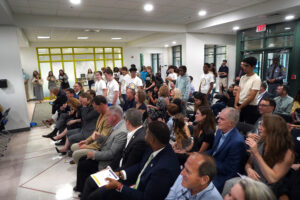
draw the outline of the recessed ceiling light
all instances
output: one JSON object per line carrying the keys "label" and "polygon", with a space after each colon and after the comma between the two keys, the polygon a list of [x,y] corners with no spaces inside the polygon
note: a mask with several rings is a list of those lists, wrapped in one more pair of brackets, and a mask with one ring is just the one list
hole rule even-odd
{"label": "recessed ceiling light", "polygon": [[50,36],[37,36],[38,39],[50,39]]}
{"label": "recessed ceiling light", "polygon": [[88,37],[86,36],[80,36],[78,37],[77,38],[77,39],[82,40],[88,39]]}
{"label": "recessed ceiling light", "polygon": [[291,20],[295,18],[295,16],[293,15],[287,15],[285,18],[285,20]]}
{"label": "recessed ceiling light", "polygon": [[90,32],[90,29],[86,29],[83,31],[87,32]]}
{"label": "recessed ceiling light", "polygon": [[144,6],[144,10],[148,12],[151,12],[153,9],[154,8],[153,5],[148,3],[149,4],[145,4]]}
{"label": "recessed ceiling light", "polygon": [[167,44],[165,44],[164,47],[169,47],[169,45]]}
{"label": "recessed ceiling light", "polygon": [[199,16],[204,16],[208,13],[204,10],[200,10],[198,13]]}
{"label": "recessed ceiling light", "polygon": [[81,0],[70,0],[70,3],[77,5],[81,3]]}
{"label": "recessed ceiling light", "polygon": [[93,31],[97,32],[101,32],[100,31],[99,29],[97,29]]}
{"label": "recessed ceiling light", "polygon": [[292,29],[290,28],[292,27],[286,27],[283,29],[288,30]]}
{"label": "recessed ceiling light", "polygon": [[234,25],[233,30],[239,30],[241,28],[239,26],[235,26]]}
{"label": "recessed ceiling light", "polygon": [[114,40],[121,40],[123,38],[119,37],[115,37],[110,39]]}
{"label": "recessed ceiling light", "polygon": [[176,44],[178,42],[174,41],[173,40],[172,44]]}

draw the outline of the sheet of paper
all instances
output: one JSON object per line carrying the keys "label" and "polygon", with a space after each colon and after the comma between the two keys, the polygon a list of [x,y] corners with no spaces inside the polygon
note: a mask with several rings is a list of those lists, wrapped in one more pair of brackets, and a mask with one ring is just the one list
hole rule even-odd
{"label": "sheet of paper", "polygon": [[120,179],[118,177],[113,171],[110,167],[107,167],[107,168],[96,173],[91,175],[91,176],[95,182],[98,186],[99,187],[101,187],[107,184],[109,182],[104,179],[108,178],[111,178],[116,180]]}

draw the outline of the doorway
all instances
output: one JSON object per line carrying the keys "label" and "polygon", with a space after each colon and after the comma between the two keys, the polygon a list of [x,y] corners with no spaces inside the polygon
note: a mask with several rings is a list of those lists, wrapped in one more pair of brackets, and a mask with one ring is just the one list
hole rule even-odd
{"label": "doorway", "polygon": [[286,72],[286,76],[284,80],[283,81],[285,84],[287,81],[287,77],[289,65],[290,51],[290,49],[277,49],[275,50],[269,50],[253,51],[249,51],[245,52],[243,58],[249,57],[252,56],[256,58],[257,60],[257,64],[255,70],[254,68],[254,72],[258,74],[260,76],[261,80],[266,80],[267,70],[272,64],[272,60],[274,57],[278,57],[280,61],[279,63],[284,67],[284,71]]}

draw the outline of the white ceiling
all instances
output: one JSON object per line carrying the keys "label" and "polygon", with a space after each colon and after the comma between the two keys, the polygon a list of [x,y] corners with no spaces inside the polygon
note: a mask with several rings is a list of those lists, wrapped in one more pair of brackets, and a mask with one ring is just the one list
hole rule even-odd
{"label": "white ceiling", "polygon": [[[149,1],[141,0],[82,0],[81,5],[73,5],[67,0],[8,0],[8,3],[12,9],[13,13],[18,14],[44,15],[55,16],[63,16],[86,18],[95,18],[119,20],[151,22],[162,23],[185,24],[208,18],[259,3],[272,0],[193,0],[151,0],[154,6],[153,12],[147,14],[143,9],[143,5]],[[198,17],[198,10],[205,9],[208,14],[204,17]]]}
{"label": "white ceiling", "polygon": [[[32,27],[23,29],[26,36],[31,42],[47,42],[51,41],[62,42],[79,41],[76,37],[88,37],[88,40],[82,40],[80,41],[99,42],[129,42],[152,34],[155,32],[145,31],[126,31],[120,30],[122,31],[116,30],[100,30],[100,32],[90,31],[88,32],[83,29],[60,28],[43,28]],[[50,39],[37,39],[37,36],[50,36]],[[113,37],[121,37],[121,40],[112,40]]]}
{"label": "white ceiling", "polygon": [[[283,22],[285,14],[295,14],[297,19],[300,15],[300,0],[285,0],[284,3],[280,0],[149,0],[82,0],[82,4],[78,5],[73,5],[67,0],[0,0],[0,24],[13,24],[21,28],[25,37],[30,42],[77,42],[77,36],[88,36],[89,40],[82,40],[89,42],[116,42],[136,44],[140,41],[146,41],[153,38],[160,42],[162,47],[164,42],[159,40],[158,35],[163,33],[172,37],[177,34],[189,32],[199,33],[222,34],[236,34],[232,29],[233,26],[237,25],[244,29],[256,26],[263,23],[269,24],[274,23]],[[143,5],[147,2],[151,2],[154,6],[153,12],[147,14],[143,9]],[[37,40],[37,35],[48,35],[52,38],[48,40]],[[199,9],[204,9],[208,12],[205,17],[198,16]],[[101,29],[100,33],[94,32],[84,32],[86,28],[91,29]],[[112,41],[111,37],[122,37],[122,40]],[[279,13],[279,15],[273,16],[269,16],[275,13]]]}

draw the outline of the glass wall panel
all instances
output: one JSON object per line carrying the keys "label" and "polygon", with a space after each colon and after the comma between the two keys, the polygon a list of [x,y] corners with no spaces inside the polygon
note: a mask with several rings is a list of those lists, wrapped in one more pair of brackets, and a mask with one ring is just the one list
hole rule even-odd
{"label": "glass wall panel", "polygon": [[61,55],[55,55],[53,56],[52,54],[51,59],[53,61],[60,61],[61,59]]}
{"label": "glass wall panel", "polygon": [[66,60],[73,60],[73,56],[71,55],[63,55],[63,59]]}
{"label": "glass wall panel", "polygon": [[49,54],[49,49],[47,48],[38,48],[38,54]]}
{"label": "glass wall panel", "polygon": [[121,68],[122,66],[122,61],[120,60],[115,60],[115,67]]}
{"label": "glass wall panel", "polygon": [[293,36],[284,36],[282,37],[276,37],[268,38],[267,41],[267,47],[271,48],[274,47],[283,47],[292,46],[293,44]]}
{"label": "glass wall panel", "polygon": [[217,55],[218,54],[222,54],[226,53],[226,47],[217,47],[216,50]]}
{"label": "glass wall panel", "polygon": [[120,54],[114,54],[114,58],[117,59],[121,59],[122,57],[122,55]]}
{"label": "glass wall panel", "polygon": [[46,56],[39,56],[39,60],[42,61],[49,61],[50,60],[48,55]]}
{"label": "glass wall panel", "polygon": [[52,65],[52,69],[53,73],[57,80],[59,77],[59,70],[62,69],[63,69],[62,64],[62,62],[53,62]]}
{"label": "glass wall panel", "polygon": [[106,60],[106,67],[111,67],[109,68],[113,69],[113,60]]}
{"label": "glass wall panel", "polygon": [[114,53],[121,53],[121,48],[114,48]]}
{"label": "glass wall panel", "polygon": [[103,53],[103,48],[95,48],[95,53]]}
{"label": "glass wall panel", "polygon": [[104,59],[104,55],[102,54],[95,54],[97,60],[98,59]]}
{"label": "glass wall panel", "polygon": [[112,59],[112,57],[113,59],[112,54],[105,54],[105,58],[108,59]]}
{"label": "glass wall panel", "polygon": [[61,49],[59,48],[51,48],[50,50],[51,54],[61,54]]}
{"label": "glass wall panel", "polygon": [[72,48],[63,48],[62,51],[63,49],[63,54],[72,54]]}
{"label": "glass wall panel", "polygon": [[48,83],[47,79],[49,71],[51,71],[50,65],[50,61],[48,64],[48,62],[46,63],[40,63],[40,73],[41,77],[43,80],[43,89],[44,97],[49,97],[49,93],[50,95],[48,88]]}
{"label": "glass wall panel", "polygon": [[253,40],[245,41],[244,44],[244,50],[250,50],[263,48],[263,39],[259,40]]}
{"label": "glass wall panel", "polygon": [[93,53],[93,48],[74,48],[74,53]]}
{"label": "glass wall panel", "polygon": [[209,56],[205,56],[205,63],[214,63],[214,56],[212,55],[207,55]]}
{"label": "glass wall panel", "polygon": [[92,54],[83,54],[81,55],[75,55],[75,60],[87,60],[85,59],[93,60],[94,59],[94,55]]}
{"label": "glass wall panel", "polygon": [[112,53],[112,48],[105,48],[105,53]]}
{"label": "glass wall panel", "polygon": [[[92,69],[93,72],[95,68],[94,67],[94,61],[77,61],[75,62],[76,72],[76,78],[79,79],[77,78],[82,78],[84,76],[85,78],[88,71],[89,68]],[[82,75],[83,74],[85,75]]]}
{"label": "glass wall panel", "polygon": [[96,67],[97,71],[101,71],[101,68],[106,67],[104,65],[104,61],[96,61]]}

